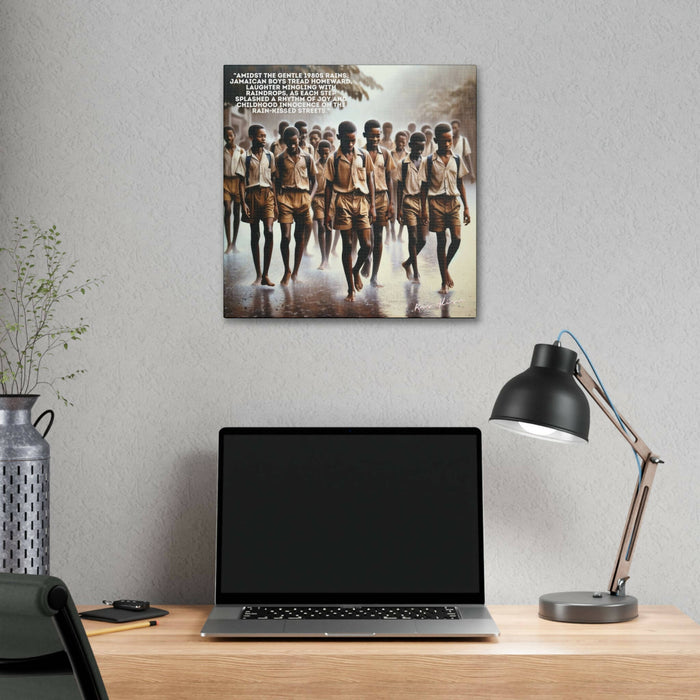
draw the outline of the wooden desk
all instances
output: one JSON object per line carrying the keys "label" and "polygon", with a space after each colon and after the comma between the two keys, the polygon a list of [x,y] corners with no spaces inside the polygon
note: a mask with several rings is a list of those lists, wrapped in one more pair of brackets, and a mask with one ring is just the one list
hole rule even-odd
{"label": "wooden desk", "polygon": [[[538,619],[536,606],[488,606],[502,633],[495,641],[227,641],[204,639],[198,635],[211,606],[163,606],[172,613],[158,620],[159,626],[94,637],[90,640],[111,700],[157,700],[249,697],[258,700],[269,698],[490,698],[529,697],[588,698],[605,695],[614,698],[700,698],[700,627],[674,607],[658,606],[641,607],[637,620],[611,625],[581,625],[557,623]],[[87,631],[103,627],[108,623],[85,621]]]}

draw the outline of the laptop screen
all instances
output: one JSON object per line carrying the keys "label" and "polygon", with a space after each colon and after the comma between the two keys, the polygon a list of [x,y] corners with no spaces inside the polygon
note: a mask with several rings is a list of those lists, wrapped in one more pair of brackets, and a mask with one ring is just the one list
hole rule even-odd
{"label": "laptop screen", "polygon": [[227,428],[220,430],[219,461],[216,603],[227,604],[458,603],[484,603],[482,490],[480,431],[474,428],[378,429],[297,428],[293,429]]}

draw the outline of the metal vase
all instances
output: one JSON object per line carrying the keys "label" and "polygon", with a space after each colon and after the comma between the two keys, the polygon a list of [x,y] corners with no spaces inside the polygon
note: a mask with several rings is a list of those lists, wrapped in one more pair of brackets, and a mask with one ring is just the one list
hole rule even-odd
{"label": "metal vase", "polygon": [[[32,425],[31,410],[39,395],[0,395],[0,480],[2,508],[0,514],[1,523],[0,572],[49,575],[49,477],[50,447],[44,438],[50,429],[54,418],[54,411],[46,410]],[[49,415],[48,426],[42,435],[35,427],[45,415]]]}

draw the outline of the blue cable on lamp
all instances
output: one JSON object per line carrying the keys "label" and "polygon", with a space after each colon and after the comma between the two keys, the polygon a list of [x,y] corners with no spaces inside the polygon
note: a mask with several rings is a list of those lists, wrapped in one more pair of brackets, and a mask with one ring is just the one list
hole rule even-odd
{"label": "blue cable on lamp", "polygon": [[[565,334],[569,335],[574,341],[584,356],[594,374],[595,378],[603,392],[608,403],[623,430],[627,433],[627,429],[612,401],[601,379],[600,378],[596,369],[588,354],[574,334],[567,330],[562,330],[559,334],[556,342],[561,343],[561,337]],[[642,467],[639,455],[633,449],[633,452],[637,465],[639,476],[639,482],[641,482],[641,473]]]}

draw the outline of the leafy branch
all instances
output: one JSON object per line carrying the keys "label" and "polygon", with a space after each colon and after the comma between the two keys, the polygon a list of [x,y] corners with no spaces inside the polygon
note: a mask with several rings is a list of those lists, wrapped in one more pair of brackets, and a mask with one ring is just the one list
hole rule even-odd
{"label": "leafy branch", "polygon": [[3,394],[31,394],[41,385],[48,385],[66,405],[71,404],[57,387],[56,382],[68,381],[85,372],[81,369],[49,381],[43,378],[48,371],[45,364],[54,352],[61,348],[67,350],[70,344],[80,340],[89,327],[82,317],[77,325],[67,325],[56,320],[58,305],[98,285],[103,281],[94,277],[77,284],[73,279],[77,261],[69,261],[67,254],[62,248],[61,235],[54,226],[44,231],[33,219],[27,226],[15,218],[13,223],[14,235],[8,247],[0,247],[0,261],[3,265],[2,278],[13,280],[9,285],[0,287],[0,388]]}

